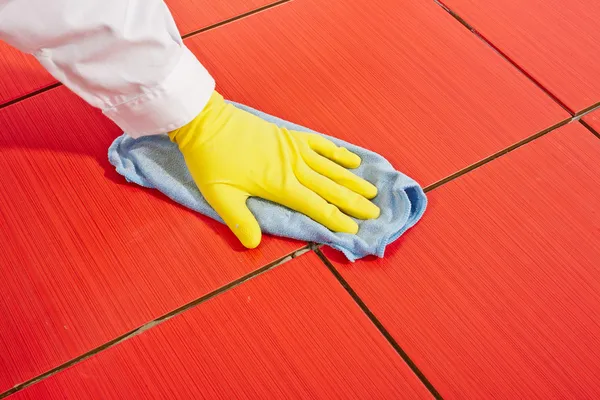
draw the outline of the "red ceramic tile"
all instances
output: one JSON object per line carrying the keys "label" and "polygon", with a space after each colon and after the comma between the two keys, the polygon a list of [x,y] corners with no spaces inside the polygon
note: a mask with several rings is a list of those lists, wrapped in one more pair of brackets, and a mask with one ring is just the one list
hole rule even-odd
{"label": "red ceramic tile", "polygon": [[554,95],[575,113],[600,101],[600,44],[598,40],[600,29],[598,18],[600,14],[600,3],[592,0],[510,0],[481,2],[477,0],[442,0],[444,4],[456,13]]}
{"label": "red ceramic tile", "polygon": [[[0,105],[47,86],[57,81],[41,66],[33,56],[24,54],[0,41]],[[194,31],[248,12],[275,2],[268,0],[237,0],[219,1],[197,0],[167,0],[166,2],[177,24],[181,34],[184,35]]]}
{"label": "red ceramic tile", "polygon": [[13,399],[115,399],[124,397],[135,399],[260,398],[301,399],[359,398],[400,399],[431,398],[426,389],[329,272],[312,253],[276,268],[166,322],[34,385],[15,395]]}
{"label": "red ceramic tile", "polygon": [[32,55],[27,55],[10,46],[0,40],[0,105],[6,103],[19,97],[57,82],[38,62]]}
{"label": "red ceramic tile", "polygon": [[429,193],[430,207],[421,222],[390,248],[384,260],[366,260],[353,264],[343,264],[337,252],[326,251],[345,278],[443,396],[447,398],[598,398],[600,394],[598,349],[600,345],[600,324],[596,316],[600,305],[600,206],[600,141],[578,123],[572,123]]}
{"label": "red ceramic tile", "polygon": [[302,0],[292,2],[272,10],[190,39],[187,43],[216,78],[219,90],[227,97],[289,120],[369,148],[385,156],[399,169],[414,177],[424,185],[430,184],[545,128],[567,117],[567,113],[486,45],[461,26],[448,14],[432,2],[400,2],[392,0],[364,2]]}
{"label": "red ceramic tile", "polygon": [[0,110],[0,170],[2,174],[0,189],[0,278],[0,392],[72,358],[301,247],[301,243],[268,237],[256,251],[244,251],[225,226],[178,206],[156,191],[147,190],[126,182],[107,161],[107,147],[121,133],[112,123],[65,88],[59,88]]}
{"label": "red ceramic tile", "polygon": [[591,128],[595,130],[595,132],[600,133],[600,110],[597,110],[583,117],[583,119]]}
{"label": "red ceramic tile", "polygon": [[276,2],[278,0],[229,0],[225,1],[193,0],[165,0],[176,22],[180,32],[183,35],[208,26],[246,13]]}

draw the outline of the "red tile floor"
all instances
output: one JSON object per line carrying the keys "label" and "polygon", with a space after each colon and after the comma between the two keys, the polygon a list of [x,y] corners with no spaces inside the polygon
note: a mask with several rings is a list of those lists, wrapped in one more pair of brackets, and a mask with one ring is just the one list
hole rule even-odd
{"label": "red tile floor", "polygon": [[32,58],[0,44],[0,243],[0,398],[55,399],[151,398],[596,398],[600,395],[598,350],[600,343],[600,179],[600,86],[598,25],[592,17],[598,3],[588,0],[569,2],[504,0],[482,5],[470,0],[429,1],[255,0],[167,0],[187,44],[212,73],[226,97],[376,151],[427,188],[430,205],[422,221],[389,248],[384,259],[368,258],[352,264],[330,249],[268,236],[257,250],[243,250],[224,226],[176,205],[160,194],[125,182],[108,163],[105,150],[120,130],[49,76]]}

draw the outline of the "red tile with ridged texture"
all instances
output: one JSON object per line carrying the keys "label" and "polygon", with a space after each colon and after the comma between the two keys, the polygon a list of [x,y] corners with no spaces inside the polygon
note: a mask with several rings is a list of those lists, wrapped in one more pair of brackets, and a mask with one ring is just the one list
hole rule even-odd
{"label": "red tile with ridged texture", "polygon": [[10,46],[0,40],[0,105],[16,99],[22,96],[50,85],[57,82],[39,63],[32,55],[25,54]]}
{"label": "red tile with ridged texture", "polygon": [[225,1],[189,0],[165,0],[165,1],[171,12],[181,34],[184,35],[202,28],[209,26],[263,7],[277,2],[277,0],[229,0]]}
{"label": "red tile with ridged texture", "polygon": [[0,391],[33,377],[173,309],[285,255],[301,247],[301,243],[266,236],[261,246],[253,251],[245,251],[225,226],[177,205],[158,192],[127,183],[107,161],[107,147],[122,132],[97,111],[64,88],[59,88],[0,110],[0,170],[3,174],[0,189],[0,277]]}
{"label": "red tile with ridged texture", "polygon": [[326,251],[344,277],[432,383],[447,398],[598,398],[600,394],[600,360],[596,354],[600,344],[600,323],[596,317],[600,304],[600,162],[600,141],[578,123],[572,123],[459,178],[429,193],[430,207],[421,222],[390,248],[383,260],[366,260],[353,264],[343,263],[339,255],[330,250]]}
{"label": "red tile with ridged texture", "polygon": [[510,0],[481,2],[477,0],[441,0],[444,4],[469,24],[503,53],[548,90],[570,109],[574,112],[578,112],[600,101],[600,41],[600,25],[597,20],[600,13],[600,3],[592,0]]}
{"label": "red tile with ridged texture", "polygon": [[311,252],[281,266],[218,296],[166,322],[34,385],[15,395],[13,399],[121,399],[125,393],[131,399],[198,398],[257,398],[306,399],[356,398],[401,399],[431,398],[427,390],[331,274]]}
{"label": "red tile with ridged texture", "polygon": [[[33,56],[24,54],[0,41],[0,105],[57,82],[54,78],[41,66]],[[265,6],[274,2],[267,0],[230,0],[226,1],[188,0],[165,0],[180,31],[182,36],[194,31]]]}
{"label": "red tile with ridged texture", "polygon": [[600,133],[600,110],[597,110],[583,117],[583,121],[585,121],[597,134]]}
{"label": "red tile with ridged texture", "polygon": [[402,2],[387,0],[364,2],[302,0],[291,3],[188,40],[188,45],[215,76],[219,90],[227,97],[283,118],[371,149],[385,156],[399,169],[414,177],[424,185],[430,184],[543,129],[565,118],[569,115],[487,46],[463,28],[448,14],[432,2]]}

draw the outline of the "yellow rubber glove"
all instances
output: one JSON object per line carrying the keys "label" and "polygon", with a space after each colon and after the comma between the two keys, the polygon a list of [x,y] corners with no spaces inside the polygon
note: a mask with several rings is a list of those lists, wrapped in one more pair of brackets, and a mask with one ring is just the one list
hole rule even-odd
{"label": "yellow rubber glove", "polygon": [[277,203],[304,214],[335,232],[357,234],[358,226],[348,215],[361,219],[376,219],[380,213],[379,208],[369,201],[377,195],[377,188],[344,168],[357,168],[361,161],[358,156],[318,135],[287,130],[228,104],[219,93],[214,92],[205,109],[190,124],[169,133],[169,138],[179,146],[191,175],[205,199],[221,217],[245,247],[254,249],[261,241],[261,230],[255,218],[247,207],[246,202],[249,197],[255,196]]}

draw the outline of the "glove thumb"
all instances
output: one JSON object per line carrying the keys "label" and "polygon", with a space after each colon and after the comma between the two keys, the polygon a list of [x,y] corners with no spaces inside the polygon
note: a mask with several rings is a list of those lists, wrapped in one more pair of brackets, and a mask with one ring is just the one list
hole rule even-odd
{"label": "glove thumb", "polygon": [[218,184],[201,191],[207,201],[216,212],[224,221],[229,228],[246,248],[252,249],[257,247],[261,241],[262,235],[260,227],[256,219],[247,206],[246,201],[250,196],[246,193],[236,188],[222,184]]}

